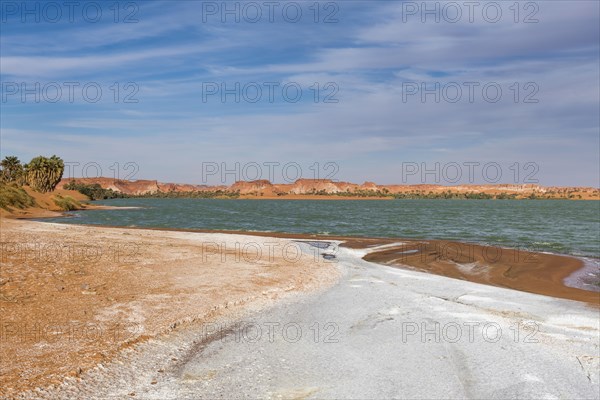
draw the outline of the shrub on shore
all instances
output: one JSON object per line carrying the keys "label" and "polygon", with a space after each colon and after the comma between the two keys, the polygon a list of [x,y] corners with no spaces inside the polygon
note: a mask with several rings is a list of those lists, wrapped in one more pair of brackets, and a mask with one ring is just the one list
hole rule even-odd
{"label": "shrub on shore", "polygon": [[148,193],[139,195],[131,195],[128,197],[145,198],[190,198],[203,199],[226,198],[239,198],[240,194],[239,191],[232,192],[223,190],[214,190],[210,191],[196,191],[182,192],[172,191],[164,192],[160,191],[152,193]]}
{"label": "shrub on shore", "polygon": [[10,211],[11,208],[15,208],[22,209],[35,206],[36,204],[35,200],[22,188],[14,184],[0,183],[0,208]]}
{"label": "shrub on shore", "polygon": [[56,195],[53,199],[54,203],[62,210],[66,211],[70,211],[77,210],[82,208],[81,204],[70,196],[66,196]]}
{"label": "shrub on shore", "polygon": [[75,190],[85,195],[91,199],[89,200],[98,200],[118,198],[124,198],[128,197],[127,195],[110,189],[106,189],[102,188],[100,184],[88,184],[78,183],[74,180],[72,180],[64,186],[64,189],[69,190]]}

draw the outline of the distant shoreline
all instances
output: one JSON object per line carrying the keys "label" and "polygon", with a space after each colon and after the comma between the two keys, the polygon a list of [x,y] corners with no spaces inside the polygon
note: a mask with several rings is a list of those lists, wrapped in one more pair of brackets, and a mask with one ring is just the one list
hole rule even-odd
{"label": "distant shoreline", "polygon": [[239,181],[231,185],[219,185],[215,186],[171,183],[164,183],[153,180],[122,180],[111,178],[100,177],[96,178],[63,178],[57,188],[74,189],[104,198],[119,197],[195,198],[232,198],[255,199],[304,199],[308,200],[377,199],[510,199],[543,199],[600,200],[600,189],[591,187],[546,187],[534,184],[494,184],[478,185],[470,184],[450,186],[425,184],[407,185],[380,185],[370,182],[360,184],[322,179],[299,179],[292,183],[276,184],[267,180]]}

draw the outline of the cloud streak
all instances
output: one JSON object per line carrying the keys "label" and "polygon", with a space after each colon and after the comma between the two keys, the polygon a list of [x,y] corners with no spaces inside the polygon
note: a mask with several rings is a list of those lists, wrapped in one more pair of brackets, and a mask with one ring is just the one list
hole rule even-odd
{"label": "cloud streak", "polygon": [[[49,103],[19,102],[19,95],[2,104],[2,153],[34,154],[52,151],[73,158],[115,158],[138,162],[145,178],[196,182],[197,165],[203,161],[270,160],[334,161],[340,164],[341,180],[369,180],[392,183],[402,161],[497,160],[504,162],[540,162],[541,184],[599,185],[599,70],[598,3],[594,2],[538,2],[537,24],[514,23],[510,14],[494,25],[479,18],[473,23],[422,23],[419,19],[403,22],[402,2],[361,2],[339,3],[338,24],[317,24],[307,18],[299,23],[221,23],[218,18],[202,24],[200,7],[196,2],[140,3],[140,23],[128,25],[110,24],[34,27],[12,24],[2,26],[1,81],[46,82],[76,80],[98,80],[107,88],[113,82],[134,82],[140,87],[136,105],[106,100],[93,104],[84,101]],[[303,87],[303,99],[296,104],[279,98],[275,101],[236,102],[231,94],[223,103],[219,93],[205,103],[203,93],[206,82],[225,83],[230,88],[236,83],[295,82]],[[407,96],[407,84],[459,84],[478,82],[476,101],[450,102],[444,97],[436,102],[436,94]],[[339,87],[334,104],[313,101],[315,82],[320,88],[331,81]],[[492,82],[502,88],[502,98],[495,104],[482,97],[481,87]],[[530,83],[536,83],[535,103],[524,103]]]}

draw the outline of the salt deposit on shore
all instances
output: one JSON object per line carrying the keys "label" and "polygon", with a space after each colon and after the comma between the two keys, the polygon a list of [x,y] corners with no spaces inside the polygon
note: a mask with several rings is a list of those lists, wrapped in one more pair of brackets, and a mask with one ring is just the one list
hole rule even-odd
{"label": "salt deposit on shore", "polygon": [[66,376],[76,377],[97,365],[109,362],[122,350],[156,337],[186,323],[205,322],[236,315],[238,309],[265,306],[280,298],[296,292],[313,290],[333,283],[338,275],[334,266],[313,254],[303,254],[293,240],[253,236],[94,227],[1,219],[0,315],[0,398],[11,397],[24,390],[60,383]]}

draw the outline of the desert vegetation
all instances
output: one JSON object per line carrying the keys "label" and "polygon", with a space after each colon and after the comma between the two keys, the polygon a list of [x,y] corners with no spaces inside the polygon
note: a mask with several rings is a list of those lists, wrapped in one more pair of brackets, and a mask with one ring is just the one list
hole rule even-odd
{"label": "desert vegetation", "polygon": [[0,163],[1,170],[0,173],[0,179],[2,183],[12,185],[17,187],[27,185],[38,192],[45,193],[54,190],[62,178],[64,170],[64,161],[59,157],[54,155],[50,157],[39,156],[34,158],[27,164],[22,164],[18,157],[14,156],[6,156]]}
{"label": "desert vegetation", "polygon": [[90,198],[90,200],[98,200],[131,197],[123,193],[109,189],[103,188],[99,183],[93,184],[87,184],[79,183],[72,179],[69,183],[64,186],[64,189],[69,190],[76,190]]}
{"label": "desert vegetation", "polygon": [[35,206],[35,200],[21,187],[14,186],[5,184],[6,183],[0,183],[0,208],[7,210],[11,208],[15,208],[22,209]]}
{"label": "desert vegetation", "polygon": [[[7,156],[0,163],[0,208],[7,210],[13,208],[22,209],[37,205],[34,199],[27,191],[24,187],[28,187],[37,192],[44,193],[50,192],[54,190],[62,178],[64,170],[64,161],[59,157],[55,155],[48,157],[40,156],[33,158],[28,164],[22,164],[18,157],[14,156]],[[58,199],[54,202],[62,209],[70,209],[77,203],[73,200]],[[63,205],[68,208],[60,206]]]}

